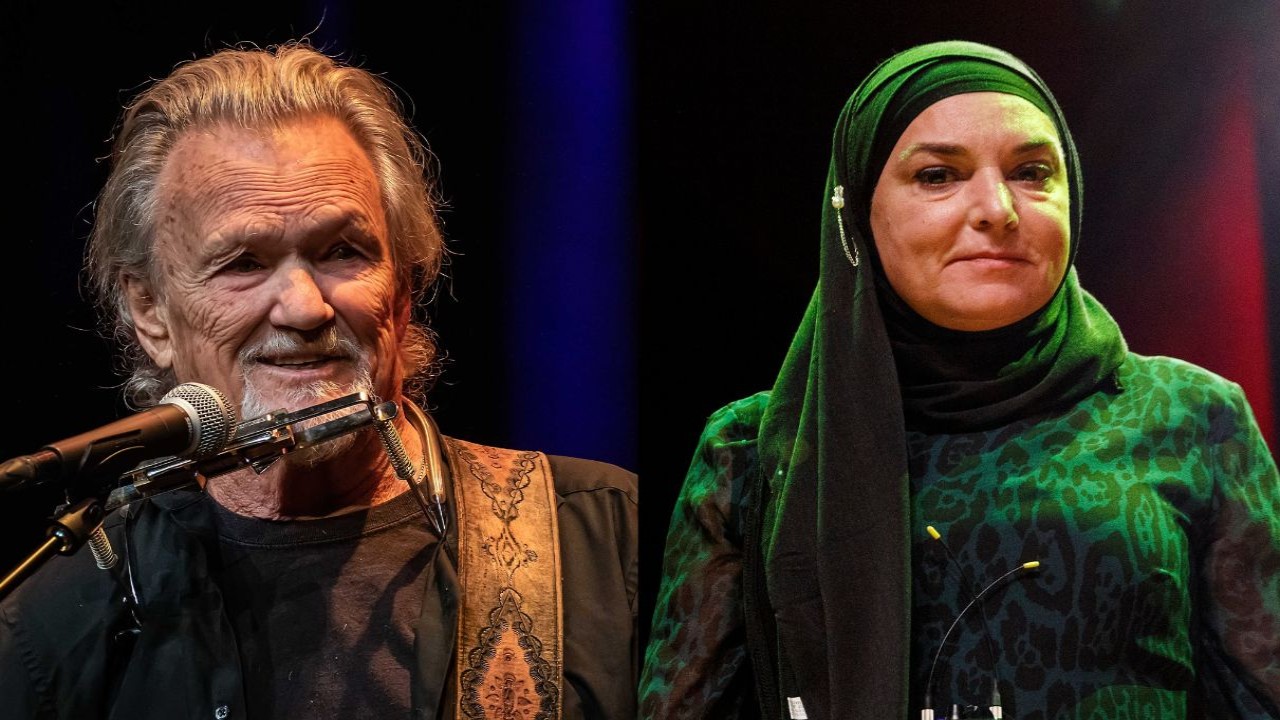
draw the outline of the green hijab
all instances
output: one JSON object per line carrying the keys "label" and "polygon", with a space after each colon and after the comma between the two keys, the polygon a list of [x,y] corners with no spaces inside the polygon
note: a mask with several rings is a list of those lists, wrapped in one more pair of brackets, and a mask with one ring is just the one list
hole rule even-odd
{"label": "green hijab", "polygon": [[[1077,153],[1059,106],[1041,79],[1025,64],[1003,51],[975,43],[952,41],[915,47],[894,56],[876,68],[849,98],[838,120],[822,210],[820,279],[775,385],[761,425],[760,450],[768,501],[759,514],[760,560],[775,626],[780,695],[801,697],[809,718],[904,717],[908,707],[911,587],[906,429],[954,433],[994,428],[1024,418],[1061,409],[1102,388],[1114,387],[1114,373],[1127,351],[1118,328],[1100,304],[1081,289],[1071,267],[1047,306],[1010,327],[975,333],[946,330],[920,318],[892,291],[880,270],[869,226],[870,198],[896,139],[922,110],[946,96],[991,90],[1025,98],[1053,120],[1063,146],[1070,191],[1070,259],[1073,264],[1080,234],[1082,186]],[[842,187],[844,203],[830,201]]]}

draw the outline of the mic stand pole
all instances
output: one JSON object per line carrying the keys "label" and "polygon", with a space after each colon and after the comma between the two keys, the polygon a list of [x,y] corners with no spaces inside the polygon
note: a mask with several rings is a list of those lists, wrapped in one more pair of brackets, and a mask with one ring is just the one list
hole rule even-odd
{"label": "mic stand pole", "polygon": [[41,546],[0,581],[0,600],[14,588],[55,554],[73,555],[100,525],[104,516],[102,503],[96,498],[90,497],[81,500],[68,508],[54,519],[48,531],[49,537]]}

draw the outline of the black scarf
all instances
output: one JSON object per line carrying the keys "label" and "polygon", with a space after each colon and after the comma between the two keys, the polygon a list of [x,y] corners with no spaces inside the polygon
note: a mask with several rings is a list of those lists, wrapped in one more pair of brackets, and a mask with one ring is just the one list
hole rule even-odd
{"label": "black scarf", "polygon": [[[761,466],[770,502],[759,510],[759,553],[777,633],[782,694],[801,696],[809,718],[906,717],[910,650],[910,544],[906,427],[946,433],[983,429],[1072,404],[1110,381],[1127,351],[1115,322],[1079,285],[1071,268],[1046,307],[1012,326],[978,334],[942,329],[920,318],[889,289],[878,266],[869,226],[870,198],[892,147],[913,118],[941,98],[968,92],[996,91],[1028,99],[1054,121],[1063,146],[1070,192],[1071,261],[1080,238],[1081,182],[1077,153],[1057,102],[1035,72],[1007,53],[973,42],[942,42],[906,50],[879,65],[850,97],[837,122],[822,214],[820,280],[775,385],[760,430]],[[838,211],[830,201],[836,186],[843,186],[846,205]],[[847,257],[838,221],[842,221],[850,251],[862,259],[856,268]]]}

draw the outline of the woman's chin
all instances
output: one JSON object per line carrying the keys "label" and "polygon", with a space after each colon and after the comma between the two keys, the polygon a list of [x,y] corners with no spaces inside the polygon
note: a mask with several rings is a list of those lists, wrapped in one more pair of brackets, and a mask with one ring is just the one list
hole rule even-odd
{"label": "woman's chin", "polygon": [[1012,325],[1030,316],[1048,301],[1038,297],[1032,298],[1022,293],[985,293],[979,296],[966,298],[966,302],[951,304],[929,312],[919,313],[927,320],[946,329],[969,332],[979,332],[993,330]]}

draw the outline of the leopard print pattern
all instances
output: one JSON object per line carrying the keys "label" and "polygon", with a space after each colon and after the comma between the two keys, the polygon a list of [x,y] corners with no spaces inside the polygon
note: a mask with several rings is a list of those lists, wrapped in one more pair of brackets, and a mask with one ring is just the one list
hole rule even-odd
{"label": "leopard print pattern", "polygon": [[[989,593],[982,604],[997,656],[994,673],[981,616],[975,607],[957,627],[940,653],[933,705],[987,705],[993,676],[999,679],[1005,717],[1033,720],[1065,718],[1280,718],[1280,487],[1275,464],[1238,386],[1182,361],[1130,355],[1118,374],[1121,392],[1099,391],[1070,409],[983,432],[948,435],[909,434],[913,546],[912,710],[921,708],[928,670],[948,625],[980,589],[1023,562],[1039,560],[1038,570],[1018,573]],[[736,503],[749,474],[757,471],[755,435],[768,396],[760,394],[729,406],[710,418],[673,516],[659,597],[640,690],[642,718],[741,717],[755,712],[750,667],[746,660]],[[937,528],[958,562],[924,531],[927,524]]]}
{"label": "leopard print pattern", "polygon": [[739,512],[735,506],[741,502],[746,480],[756,472],[758,461],[755,436],[768,394],[761,393],[720,410],[709,419],[676,505],[665,547],[664,569],[640,683],[640,717],[662,720],[669,718],[750,717],[756,708],[746,650]]}

